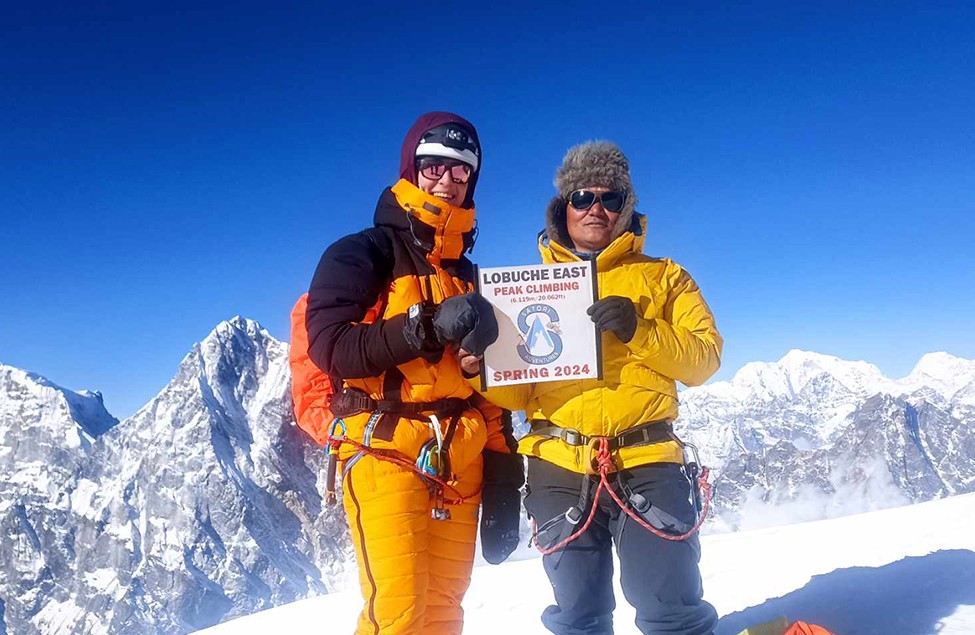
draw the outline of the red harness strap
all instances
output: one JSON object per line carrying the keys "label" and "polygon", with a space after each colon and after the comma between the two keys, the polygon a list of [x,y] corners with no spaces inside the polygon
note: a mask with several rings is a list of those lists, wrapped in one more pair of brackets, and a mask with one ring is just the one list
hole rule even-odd
{"label": "red harness strap", "polygon": [[[641,526],[660,538],[671,541],[682,541],[687,539],[698,531],[706,518],[709,511],[711,492],[711,485],[708,481],[709,469],[703,466],[697,485],[704,493],[703,508],[695,525],[684,534],[677,535],[666,533],[652,526],[637,514],[625,503],[621,499],[611,486],[608,477],[609,471],[614,467],[610,450],[608,437],[598,437],[598,448],[595,458],[600,479],[592,500],[590,511],[585,523],[576,531],[550,548],[542,548],[535,539],[538,550],[544,555],[549,555],[563,548],[581,536],[589,527],[596,513],[600,491],[606,490],[615,502],[627,515]],[[538,531],[533,522],[533,535]]]}

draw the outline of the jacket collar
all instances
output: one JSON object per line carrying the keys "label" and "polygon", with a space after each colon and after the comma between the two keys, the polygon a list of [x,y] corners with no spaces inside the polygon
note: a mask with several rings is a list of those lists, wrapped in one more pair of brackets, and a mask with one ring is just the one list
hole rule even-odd
{"label": "jacket collar", "polygon": [[454,206],[424,192],[404,178],[384,192],[377,206],[374,222],[377,226],[385,225],[411,234],[411,241],[422,249],[431,263],[438,264],[442,260],[458,260],[473,244],[476,210]]}
{"label": "jacket collar", "polygon": [[[624,232],[614,240],[596,256],[597,270],[609,268],[615,265],[625,256],[632,253],[642,253],[645,242],[647,220],[645,215],[635,212],[629,231]],[[581,261],[582,259],[568,248],[550,237],[547,231],[541,231],[538,238],[538,247],[544,263],[555,263]]]}

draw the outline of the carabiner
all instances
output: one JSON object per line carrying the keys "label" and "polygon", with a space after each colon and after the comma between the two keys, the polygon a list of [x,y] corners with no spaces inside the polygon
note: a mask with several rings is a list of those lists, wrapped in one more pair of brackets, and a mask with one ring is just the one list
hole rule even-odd
{"label": "carabiner", "polygon": [[[342,419],[338,418],[332,421],[327,439],[326,487],[326,503],[330,505],[337,503],[336,484],[336,479],[338,456],[341,445],[346,433],[346,428]],[[341,434],[337,435],[335,433],[337,427],[341,427]]]}
{"label": "carabiner", "polygon": [[[338,440],[344,439],[347,431],[346,426],[343,419],[339,418],[335,418],[332,423],[329,429],[328,436],[329,440],[335,439]],[[341,434],[335,436],[335,431],[337,427],[341,427]]]}

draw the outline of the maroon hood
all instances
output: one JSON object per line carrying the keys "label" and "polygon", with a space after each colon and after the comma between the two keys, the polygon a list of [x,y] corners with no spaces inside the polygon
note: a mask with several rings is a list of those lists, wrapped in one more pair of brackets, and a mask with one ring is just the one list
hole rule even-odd
{"label": "maroon hood", "polygon": [[[481,152],[480,163],[483,164],[483,150],[475,127],[468,121],[458,115],[448,112],[430,112],[420,116],[407,133],[401,152],[400,178],[405,179],[417,186],[418,182],[415,166],[415,153],[423,134],[438,126],[451,123],[460,125],[468,130],[474,137]],[[480,167],[471,175],[467,195],[462,207],[469,208],[474,206],[473,198],[480,171]]]}

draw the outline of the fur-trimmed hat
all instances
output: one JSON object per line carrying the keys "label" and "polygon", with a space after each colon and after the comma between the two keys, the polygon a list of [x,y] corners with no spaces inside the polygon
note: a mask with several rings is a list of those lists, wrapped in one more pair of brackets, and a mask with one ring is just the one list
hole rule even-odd
{"label": "fur-trimmed hat", "polygon": [[573,147],[569,149],[555,175],[554,184],[559,194],[549,205],[546,216],[547,235],[569,248],[574,246],[567,232],[565,217],[566,205],[570,194],[576,190],[591,187],[605,187],[611,190],[623,192],[627,198],[612,233],[612,239],[617,238],[630,228],[633,221],[637,197],[633,189],[628,160],[618,146],[608,141],[591,141]]}

